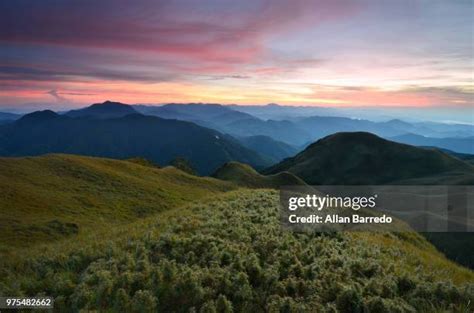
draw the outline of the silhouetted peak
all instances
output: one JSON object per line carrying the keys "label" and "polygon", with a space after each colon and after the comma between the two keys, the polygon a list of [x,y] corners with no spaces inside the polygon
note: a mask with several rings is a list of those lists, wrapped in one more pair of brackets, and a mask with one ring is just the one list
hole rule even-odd
{"label": "silhouetted peak", "polygon": [[317,141],[309,146],[308,148],[322,144],[328,145],[343,145],[347,144],[351,145],[358,144],[363,144],[372,145],[375,143],[380,143],[388,141],[378,136],[368,132],[340,132],[325,137]]}
{"label": "silhouetted peak", "polygon": [[100,108],[108,107],[112,108],[115,107],[130,107],[131,109],[131,106],[118,102],[116,102],[108,100],[102,103],[96,103],[91,105],[90,108],[95,107],[102,107]]}
{"label": "silhouetted peak", "polygon": [[129,114],[138,113],[132,106],[118,102],[115,102],[107,100],[106,102],[93,104],[88,107],[82,109],[74,110],[67,112],[66,115],[73,117],[83,117],[108,118],[121,117]]}
{"label": "silhouetted peak", "polygon": [[107,112],[116,111],[120,111],[122,112],[127,111],[131,113],[136,112],[134,108],[128,104],[124,104],[119,102],[115,102],[107,100],[108,101],[106,101],[102,103],[95,103],[88,107],[83,109],[83,110],[96,111]]}
{"label": "silhouetted peak", "polygon": [[391,125],[400,126],[410,126],[412,125],[402,120],[398,119],[392,119],[386,122],[386,123]]}
{"label": "silhouetted peak", "polygon": [[53,119],[58,117],[59,115],[53,111],[49,110],[44,110],[40,111],[36,111],[25,115],[18,120],[22,122],[27,121],[43,121]]}

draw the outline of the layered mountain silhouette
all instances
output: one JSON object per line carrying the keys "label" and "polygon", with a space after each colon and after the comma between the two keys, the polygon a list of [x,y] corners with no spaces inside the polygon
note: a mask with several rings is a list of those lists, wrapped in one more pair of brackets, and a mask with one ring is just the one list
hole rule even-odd
{"label": "layered mountain silhouette", "polygon": [[274,163],[280,162],[284,159],[295,155],[298,151],[298,149],[290,145],[267,136],[260,135],[256,136],[241,137],[237,138],[242,144],[248,148],[253,150],[264,156],[270,160]]}
{"label": "layered mountain silhouette", "polygon": [[326,107],[304,106],[292,106],[280,105],[276,103],[271,103],[264,105],[228,105],[235,110],[250,114],[261,119],[266,120],[272,119],[275,120],[290,120],[294,118],[300,117],[315,116],[340,116],[341,112],[339,109]]}
{"label": "layered mountain silhouette", "polygon": [[274,175],[265,176],[260,174],[248,165],[237,162],[228,162],[218,169],[212,176],[213,177],[221,180],[233,182],[237,185],[249,188],[272,188],[277,189],[283,186],[306,185],[305,182],[293,174],[288,172],[280,172]]}
{"label": "layered mountain silhouette", "polygon": [[15,120],[19,119],[21,116],[22,115],[13,113],[5,112],[0,112],[0,124],[3,124],[8,123]]}
{"label": "layered mountain silhouette", "polygon": [[[436,138],[451,137],[465,137],[474,135],[474,126],[459,124],[447,124],[428,122],[411,123],[397,119],[380,122],[340,116],[333,116],[338,112],[329,109],[301,107],[291,108],[273,104],[264,106],[241,106],[237,105],[225,106],[218,104],[205,104],[201,103],[179,104],[172,103],[161,106],[153,106],[137,105],[133,107],[141,113],[165,118],[189,121],[194,123],[239,137],[260,136],[266,136],[278,141],[284,142],[293,146],[301,146],[334,133],[343,132],[365,131],[387,138],[404,135],[410,133]],[[286,117],[282,115],[272,115],[273,111],[288,111],[301,112],[298,117]],[[452,149],[458,152],[464,152],[456,149]]]}
{"label": "layered mountain silhouette", "polygon": [[171,119],[190,121],[202,126],[214,129],[238,137],[265,136],[288,144],[301,145],[314,138],[311,135],[302,129],[295,123],[285,120],[281,121],[273,120],[263,120],[247,113],[241,112],[231,107],[218,104],[203,104],[199,103],[181,104],[176,104],[172,103],[161,106],[134,106],[140,113]]}
{"label": "layered mountain silhouette", "polygon": [[[465,122],[456,123],[455,121],[445,122],[436,122],[428,121],[424,122],[406,121],[405,118],[412,118],[412,113],[419,114],[429,120],[431,114],[427,112],[425,117],[421,111],[414,111],[406,110],[401,112],[397,110],[393,110],[362,108],[323,107],[315,106],[296,106],[280,105],[272,103],[267,105],[229,105],[232,109],[250,114],[258,118],[265,120],[271,119],[276,120],[287,120],[294,121],[302,118],[306,118],[315,116],[322,117],[335,117],[346,118],[353,121],[362,120],[379,121],[380,124],[386,124],[395,128],[403,127],[404,132],[410,132],[432,137],[461,137],[472,136],[474,131],[474,126],[471,119],[467,125]],[[358,130],[363,132],[363,129]]]}
{"label": "layered mountain silhouette", "polygon": [[[334,133],[343,132],[364,131],[374,133],[380,136],[392,136],[405,133],[406,125],[400,125],[402,121],[376,122],[360,119],[354,119],[343,117],[318,116],[304,118],[298,119],[298,125],[313,136],[315,138],[321,138]],[[407,122],[402,124],[408,124]]]}
{"label": "layered mountain silhouette", "polygon": [[315,138],[321,138],[334,133],[341,132],[353,132],[358,131],[369,132],[388,139],[395,136],[401,136],[410,133],[431,137],[438,138],[453,136],[465,137],[474,135],[474,126],[470,125],[433,123],[410,123],[398,119],[394,119],[383,122],[376,122],[363,119],[358,119],[343,117],[321,116],[314,116],[310,117],[302,118],[296,120],[299,126]]}
{"label": "layered mountain silhouette", "polygon": [[18,124],[35,123],[48,121],[57,118],[59,115],[55,112],[51,110],[43,110],[41,111],[36,111],[25,115],[18,120]]}
{"label": "layered mountain silhouette", "polygon": [[315,137],[304,129],[297,123],[286,120],[262,120],[253,118],[251,119],[245,119],[232,122],[225,125],[221,126],[222,130],[235,136],[243,137],[246,136],[256,136],[261,135],[270,137],[276,140],[285,142],[285,143],[297,146],[301,145],[315,138]]}
{"label": "layered mountain silhouette", "polygon": [[[291,120],[263,120],[247,113],[238,111],[238,106],[225,106],[217,104],[192,103],[188,104],[169,104],[161,106],[136,105],[132,106],[117,102],[107,101],[81,109],[69,111],[61,115],[49,110],[35,112],[26,115],[14,122],[10,119],[7,123],[0,127],[0,155],[33,155],[51,152],[64,152],[123,158],[136,156],[147,157],[153,161],[166,164],[175,157],[184,157],[189,159],[199,172],[208,174],[225,162],[233,160],[249,163],[258,169],[281,161],[296,154],[299,149],[293,147],[302,147],[322,137],[341,131],[367,131],[383,137],[414,145],[439,147],[451,150],[457,153],[474,153],[474,137],[464,137],[440,138],[420,136],[416,134],[433,134],[438,135],[446,133],[469,134],[474,128],[470,125],[459,125],[432,123],[410,123],[395,119],[384,122],[379,122],[343,117],[320,116],[302,117]],[[193,127],[198,127],[199,131],[207,134],[208,139],[198,139],[195,145],[187,143],[193,141]],[[207,148],[216,162],[207,162],[203,160],[210,157],[204,153]],[[275,105],[259,108],[270,110],[281,107]],[[166,139],[160,127],[154,124],[166,126]],[[52,122],[52,129],[45,126],[48,120]],[[172,134],[176,124],[178,126],[176,134]],[[155,116],[144,116],[139,113]]]}
{"label": "layered mountain silhouette", "polygon": [[153,106],[137,105],[133,107],[138,111],[143,114],[156,116],[169,119],[175,119],[193,122],[203,126],[210,127],[221,130],[225,125],[239,120],[252,119],[257,119],[249,114],[237,111],[225,106],[218,104],[206,104],[200,103],[178,104],[172,103],[161,106]]}
{"label": "layered mountain silhouette", "polygon": [[408,144],[418,146],[433,146],[450,150],[460,153],[474,154],[474,136],[468,137],[437,138],[431,137],[427,137],[411,133],[393,137],[389,139],[394,141]]}
{"label": "layered mountain silhouette", "polygon": [[[226,162],[233,160],[250,164],[258,169],[271,164],[268,160],[251,150],[243,146],[231,136],[187,122],[142,115],[137,113],[111,119],[93,118],[90,113],[83,117],[72,117],[65,115],[59,115],[52,111],[41,111],[25,115],[17,121],[0,127],[0,156],[17,156],[38,155],[48,153],[66,153],[117,158],[122,159],[139,156],[160,164],[167,164],[177,157],[183,157],[189,160],[192,165],[201,174],[209,174]],[[100,111],[99,116],[108,115],[103,113],[105,109],[110,109],[110,103],[104,103],[104,109],[98,105],[89,107],[95,112]],[[114,103],[112,112],[118,107]]]}
{"label": "layered mountain silhouette", "polygon": [[353,132],[351,133],[339,133],[328,136],[312,144],[299,154],[263,171],[266,174],[274,174],[284,171],[288,171],[296,175],[309,184],[348,184],[362,184],[366,185],[375,184],[398,183],[433,184],[441,183],[446,184],[472,184],[474,180],[474,166],[437,149],[419,148],[386,140],[372,134],[363,132]]}

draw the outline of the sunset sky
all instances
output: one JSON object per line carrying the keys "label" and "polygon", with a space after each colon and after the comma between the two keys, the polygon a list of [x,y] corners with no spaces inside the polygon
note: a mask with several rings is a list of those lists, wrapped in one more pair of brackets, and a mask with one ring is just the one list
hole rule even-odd
{"label": "sunset sky", "polygon": [[249,104],[265,104],[271,102],[295,105],[341,106],[424,106],[467,107],[474,105],[473,62],[473,1],[314,1],[307,0],[263,1],[142,1],[96,1],[32,1],[16,0],[0,2],[0,108],[29,107],[33,104],[52,107],[72,107],[109,99],[129,103],[201,102]]}

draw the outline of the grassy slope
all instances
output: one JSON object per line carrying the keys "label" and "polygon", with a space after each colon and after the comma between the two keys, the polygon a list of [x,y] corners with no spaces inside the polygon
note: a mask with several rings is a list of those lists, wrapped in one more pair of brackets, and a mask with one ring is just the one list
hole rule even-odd
{"label": "grassy slope", "polygon": [[[349,312],[362,307],[383,312],[398,308],[406,308],[400,312],[434,312],[438,310],[461,311],[466,301],[474,302],[474,291],[463,286],[474,281],[474,273],[448,260],[419,235],[412,233],[386,234],[364,233],[296,234],[284,230],[279,226],[278,193],[270,190],[239,190],[223,193],[234,188],[231,183],[188,175],[173,168],[158,169],[145,163],[63,155],[50,155],[45,157],[0,159],[1,217],[0,237],[6,249],[0,250],[0,295],[36,295],[40,293],[55,296],[57,309],[66,312],[82,309],[95,310],[140,311],[140,306],[155,307],[161,311],[186,311],[193,307],[197,309],[231,303],[235,311],[322,310],[336,308]],[[63,240],[49,241],[44,239],[63,238],[68,229],[66,222],[79,225],[79,234]],[[58,220],[64,228],[49,225],[50,220]]]}
{"label": "grassy slope", "polygon": [[190,175],[171,167],[161,169],[126,161],[58,154],[39,157],[13,158],[0,158],[0,234],[0,246],[5,243],[23,246],[47,240],[60,238],[77,233],[87,232],[100,227],[114,227],[119,224],[128,223],[135,219],[165,210],[224,191],[233,189],[232,184],[209,178],[203,178]]}
{"label": "grassy slope", "polygon": [[0,262],[0,294],[16,295],[21,293],[33,295],[39,292],[57,296],[56,307],[65,311],[83,308],[91,310],[104,310],[111,308],[120,311],[138,310],[140,303],[153,304],[161,311],[186,311],[192,307],[198,310],[203,306],[219,305],[219,297],[231,302],[235,311],[305,311],[332,312],[335,307],[344,312],[355,312],[362,307],[370,308],[375,312],[387,312],[396,308],[401,312],[434,312],[444,309],[457,312],[454,305],[461,311],[469,299],[474,300],[474,291],[460,286],[474,282],[473,272],[448,261],[419,235],[412,233],[393,234],[340,233],[323,235],[319,234],[297,234],[283,230],[278,223],[278,193],[270,190],[240,190],[223,195],[218,198],[159,213],[155,216],[113,229],[103,229],[98,233],[83,234],[78,241],[63,241],[26,250]]}
{"label": "grassy slope", "polygon": [[294,157],[286,159],[280,163],[265,170],[265,174],[272,174],[284,171],[288,171],[300,177],[306,182],[313,185],[322,184],[360,184],[364,185],[378,184],[415,179],[417,184],[435,184],[441,182],[445,184],[470,183],[474,181],[474,167],[469,164],[436,149],[431,150],[397,143],[386,140],[369,133],[358,132],[350,133],[337,133],[319,140]]}
{"label": "grassy slope", "polygon": [[228,162],[216,171],[212,176],[218,179],[232,182],[242,187],[255,188],[272,188],[277,189],[281,186],[300,185],[305,185],[304,181],[289,172],[283,172],[273,175],[264,176],[255,171],[251,166],[237,162]]}

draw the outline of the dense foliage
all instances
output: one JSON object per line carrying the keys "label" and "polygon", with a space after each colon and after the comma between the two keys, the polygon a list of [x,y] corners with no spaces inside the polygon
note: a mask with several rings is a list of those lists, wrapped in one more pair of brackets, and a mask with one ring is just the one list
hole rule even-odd
{"label": "dense foliage", "polygon": [[[279,226],[278,197],[276,192],[262,190],[233,192],[212,202],[194,204],[166,222],[167,230],[158,231],[152,226],[159,222],[159,216],[142,235],[123,242],[114,241],[99,249],[80,249],[52,257],[36,257],[19,264],[4,264],[0,272],[0,295],[54,295],[58,311],[92,310],[126,312],[400,312],[440,312],[444,310],[463,312],[469,303],[474,303],[474,288],[472,272],[462,269],[447,261],[417,234],[349,234],[293,233]],[[458,282],[444,281],[461,277]]]}

